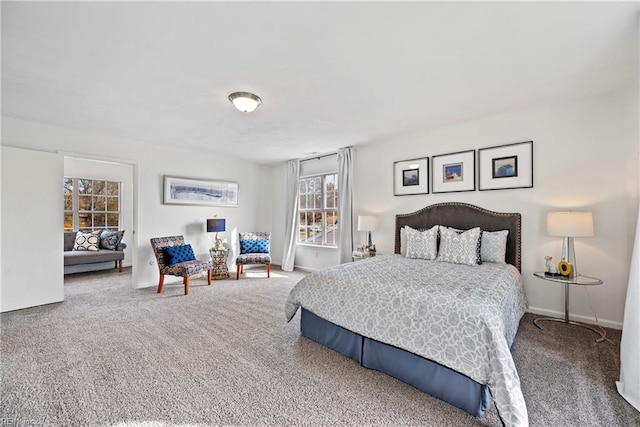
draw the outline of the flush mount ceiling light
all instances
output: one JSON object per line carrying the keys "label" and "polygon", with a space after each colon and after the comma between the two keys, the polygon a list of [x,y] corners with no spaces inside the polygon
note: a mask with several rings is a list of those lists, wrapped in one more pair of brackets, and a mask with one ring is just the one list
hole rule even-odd
{"label": "flush mount ceiling light", "polygon": [[234,105],[238,110],[247,113],[254,111],[263,101],[256,95],[251,93],[245,92],[235,92],[230,94],[228,98]]}

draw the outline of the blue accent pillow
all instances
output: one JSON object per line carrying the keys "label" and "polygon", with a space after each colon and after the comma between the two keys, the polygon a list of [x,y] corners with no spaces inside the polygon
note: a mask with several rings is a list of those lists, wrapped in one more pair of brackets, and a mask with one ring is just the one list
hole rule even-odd
{"label": "blue accent pillow", "polygon": [[108,230],[103,230],[100,235],[100,239],[99,248],[105,249],[116,250],[118,245],[122,241],[125,231],[125,230],[116,231]]}
{"label": "blue accent pillow", "polygon": [[196,259],[191,244],[185,244],[187,245],[168,246],[163,248],[164,258],[165,265],[172,266],[181,262],[194,260]]}
{"label": "blue accent pillow", "polygon": [[269,239],[248,239],[246,240],[240,240],[240,244],[241,254],[252,253],[269,253]]}

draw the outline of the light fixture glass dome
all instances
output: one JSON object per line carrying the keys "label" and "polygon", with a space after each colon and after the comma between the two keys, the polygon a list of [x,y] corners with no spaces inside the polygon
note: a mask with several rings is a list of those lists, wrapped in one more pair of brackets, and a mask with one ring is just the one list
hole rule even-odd
{"label": "light fixture glass dome", "polygon": [[235,92],[229,95],[229,99],[239,111],[247,113],[254,111],[262,102],[262,101],[258,96],[251,93],[245,92]]}

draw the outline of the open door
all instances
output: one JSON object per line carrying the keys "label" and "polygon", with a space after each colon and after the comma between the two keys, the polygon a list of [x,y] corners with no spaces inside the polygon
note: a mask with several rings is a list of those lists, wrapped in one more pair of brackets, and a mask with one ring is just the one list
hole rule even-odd
{"label": "open door", "polygon": [[1,146],[1,248],[0,311],[4,312],[56,302],[64,301],[63,262],[63,199],[61,193],[64,167],[63,156],[52,153]]}

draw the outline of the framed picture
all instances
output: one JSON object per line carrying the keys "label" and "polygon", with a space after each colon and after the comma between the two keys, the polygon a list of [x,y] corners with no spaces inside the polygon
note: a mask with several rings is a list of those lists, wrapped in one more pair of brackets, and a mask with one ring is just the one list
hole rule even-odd
{"label": "framed picture", "polygon": [[432,158],[432,193],[437,193],[475,191],[476,187],[475,156],[475,150],[466,151],[434,156]]}
{"label": "framed picture", "polygon": [[214,206],[224,206],[237,207],[238,203],[238,184],[233,182],[225,181],[204,180],[196,179],[173,177],[164,175],[164,204]]}
{"label": "framed picture", "polygon": [[429,163],[429,157],[413,159],[394,162],[394,196],[418,194],[429,194],[429,177],[428,173]]}
{"label": "framed picture", "polygon": [[490,190],[524,188],[529,188],[533,187],[533,141],[523,142],[479,149],[479,191]]}

